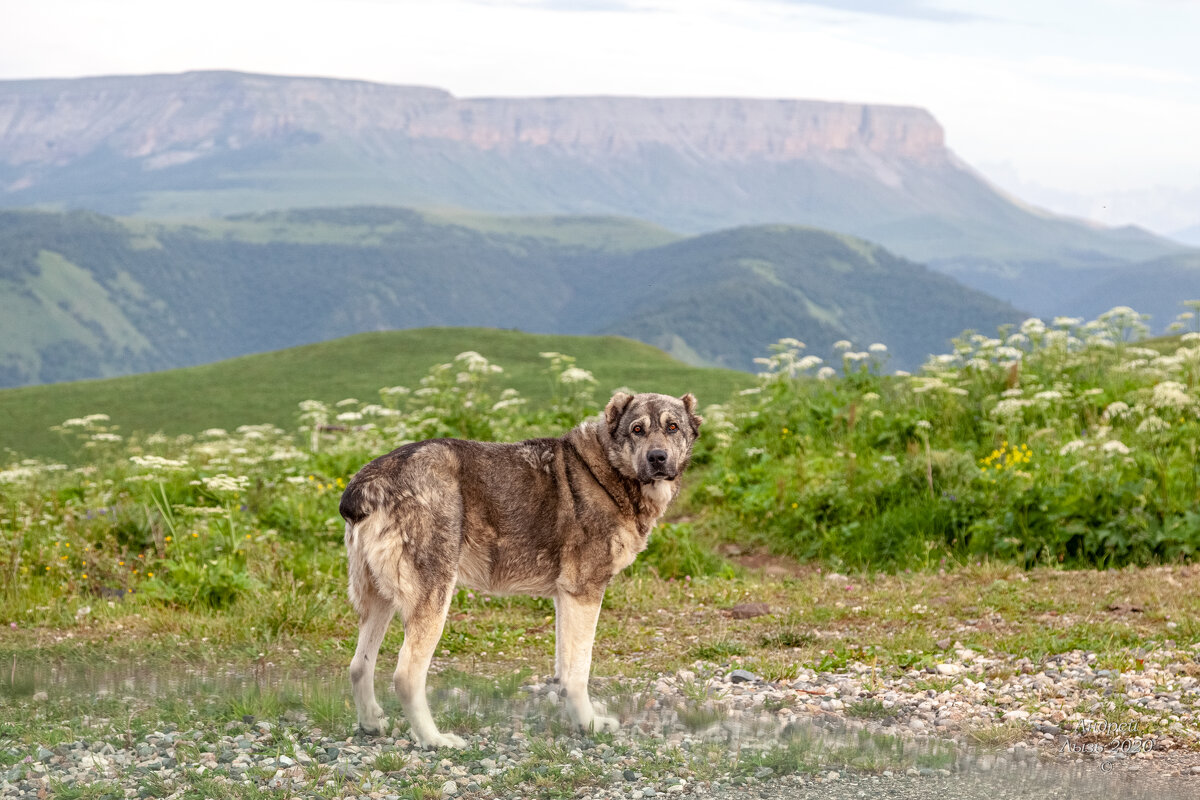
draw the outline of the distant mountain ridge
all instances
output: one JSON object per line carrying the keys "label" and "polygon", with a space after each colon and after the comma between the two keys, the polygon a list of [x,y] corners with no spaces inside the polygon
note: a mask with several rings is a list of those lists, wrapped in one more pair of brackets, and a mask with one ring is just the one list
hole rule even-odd
{"label": "distant mountain ridge", "polygon": [[189,217],[301,207],[376,205],[462,208],[502,214],[578,214],[631,216],[688,233],[759,224],[802,224],[865,238],[1039,314],[1084,313],[1070,301],[1093,271],[1104,271],[1104,279],[1138,285],[1137,263],[1188,253],[1187,247],[1136,228],[1104,228],[1034,210],[998,192],[946,147],[942,128],[927,111],[917,108],[794,100],[592,97],[459,99],[442,90],[320,78],[267,76],[227,72],[191,72],[183,74],[0,82],[0,207],[87,208],[108,214]]}
{"label": "distant mountain ridge", "polygon": [[361,207],[303,210],[170,224],[76,212],[0,212],[0,387],[100,377],[198,364],[368,331],[436,326],[484,326],[544,333],[607,333],[642,339],[692,363],[747,369],[776,340],[789,335],[806,341],[812,353],[829,357],[835,340],[889,344],[892,368],[912,368],[967,327],[989,330],[1024,316],[1010,306],[866,242],[813,229],[784,226],[748,227],[683,238],[637,221],[606,218],[509,218],[462,214],[437,216],[396,208]]}
{"label": "distant mountain ridge", "polygon": [[[799,100],[617,97],[457,98],[442,89],[309,77],[266,76],[229,72],[191,72],[182,74],[0,82],[0,207],[86,208],[108,214],[168,217],[220,216],[288,208],[373,205],[469,209],[498,214],[628,215],[689,234],[764,223],[805,225],[858,236],[1040,315],[1093,313],[1080,296],[1082,286],[1103,280],[1117,295],[1144,286],[1139,263],[1182,257],[1183,294],[1200,297],[1200,271],[1191,270],[1188,246],[1133,228],[1104,228],[1033,209],[994,189],[947,148],[942,127],[925,109]],[[1173,295],[1153,295],[1154,306],[1164,308],[1176,302]]]}

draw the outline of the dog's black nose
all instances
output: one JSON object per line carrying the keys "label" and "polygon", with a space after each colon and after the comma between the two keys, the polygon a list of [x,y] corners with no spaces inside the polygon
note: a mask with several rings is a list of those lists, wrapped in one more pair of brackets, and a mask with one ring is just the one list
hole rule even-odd
{"label": "dog's black nose", "polygon": [[647,459],[649,466],[654,467],[660,467],[665,465],[668,457],[667,451],[663,449],[656,449],[648,452]]}

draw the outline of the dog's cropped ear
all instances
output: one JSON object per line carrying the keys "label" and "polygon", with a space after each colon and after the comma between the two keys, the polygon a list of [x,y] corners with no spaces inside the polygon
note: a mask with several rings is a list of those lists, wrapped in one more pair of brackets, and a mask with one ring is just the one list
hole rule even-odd
{"label": "dog's cropped ear", "polygon": [[698,435],[699,428],[703,421],[703,418],[695,413],[695,409],[697,405],[697,401],[693,394],[688,393],[680,398],[683,403],[688,416],[693,435]]}
{"label": "dog's cropped ear", "polygon": [[617,425],[628,406],[633,399],[633,395],[623,392],[617,392],[612,398],[607,405],[604,412],[605,418],[610,434],[614,434]]}

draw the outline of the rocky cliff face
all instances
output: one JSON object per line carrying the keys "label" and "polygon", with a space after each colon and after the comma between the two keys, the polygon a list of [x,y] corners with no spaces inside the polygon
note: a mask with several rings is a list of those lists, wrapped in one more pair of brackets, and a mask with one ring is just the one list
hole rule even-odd
{"label": "rocky cliff face", "polygon": [[[600,157],[627,154],[649,147],[667,147],[704,159],[760,158],[783,161],[855,150],[924,161],[944,158],[943,131],[929,113],[921,109],[788,100],[716,99],[656,99],[600,97],[457,99],[442,90],[315,78],[294,78],[210,72],[176,75],[0,82],[0,160],[14,167],[65,166],[99,151],[141,161],[143,168],[156,169],[178,165],[220,151],[235,151],[261,144],[310,140],[351,140],[371,149],[379,137],[456,142],[485,151],[509,151],[520,146]],[[25,174],[22,184],[37,179]]]}

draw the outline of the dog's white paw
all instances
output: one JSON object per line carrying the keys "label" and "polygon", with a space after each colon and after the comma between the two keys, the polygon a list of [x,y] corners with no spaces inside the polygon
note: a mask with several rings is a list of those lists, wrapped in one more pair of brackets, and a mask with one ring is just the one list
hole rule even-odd
{"label": "dog's white paw", "polygon": [[600,714],[596,714],[593,718],[590,728],[594,732],[614,732],[618,730],[620,726],[617,718]]}
{"label": "dog's white paw", "polygon": [[418,738],[417,743],[419,747],[427,749],[447,748],[464,749],[468,746],[465,739],[454,734],[448,733],[438,733],[426,738]]}
{"label": "dog's white paw", "polygon": [[387,719],[382,714],[382,710],[372,719],[359,719],[359,729],[365,734],[374,736],[383,734],[387,729]]}

